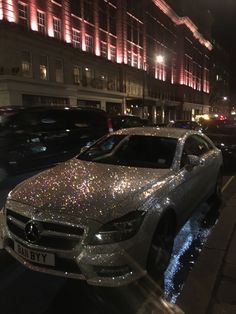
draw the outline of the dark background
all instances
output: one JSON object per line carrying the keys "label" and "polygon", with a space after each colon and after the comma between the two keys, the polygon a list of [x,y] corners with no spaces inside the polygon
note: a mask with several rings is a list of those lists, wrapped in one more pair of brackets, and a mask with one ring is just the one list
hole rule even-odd
{"label": "dark background", "polygon": [[236,57],[235,59],[236,53],[236,0],[207,0],[207,5],[212,14],[213,18],[213,26],[212,35],[215,40],[221,45],[222,45],[229,54],[230,60],[230,85],[231,97],[232,101],[236,102]]}

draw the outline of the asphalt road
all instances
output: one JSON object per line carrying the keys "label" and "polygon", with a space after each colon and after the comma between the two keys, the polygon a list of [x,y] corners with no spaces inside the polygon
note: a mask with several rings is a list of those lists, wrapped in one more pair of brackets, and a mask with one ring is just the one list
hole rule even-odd
{"label": "asphalt road", "polygon": [[[147,278],[129,286],[117,289],[90,287],[84,282],[56,277],[30,271],[17,262],[4,251],[0,251],[0,314],[59,314],[63,313],[74,314],[88,314],[137,313],[152,298],[155,300],[160,291],[157,285]],[[210,207],[203,203],[198,213],[191,218],[181,230],[176,239],[171,261],[169,266],[165,274],[164,283],[166,297],[174,303],[180,293],[189,272],[193,266],[211,230],[218,218],[218,211],[214,206]],[[235,190],[236,186],[236,180],[231,172],[224,176],[224,200],[223,205],[230,197]],[[0,190],[0,207],[4,202],[4,200],[11,187]],[[144,310],[138,313],[150,313]],[[24,178],[20,177],[13,184]]]}

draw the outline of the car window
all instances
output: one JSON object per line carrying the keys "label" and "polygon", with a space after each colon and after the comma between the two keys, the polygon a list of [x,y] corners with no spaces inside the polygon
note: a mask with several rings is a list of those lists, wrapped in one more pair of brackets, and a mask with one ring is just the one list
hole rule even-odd
{"label": "car window", "polygon": [[193,138],[198,142],[198,146],[201,153],[200,156],[206,153],[214,148],[212,144],[202,137],[197,135],[194,135]]}
{"label": "car window", "polygon": [[194,135],[189,137],[188,137],[184,145],[181,159],[180,166],[182,169],[188,162],[188,155],[195,155],[200,157],[212,149],[212,147],[205,139],[200,136],[196,135]]}
{"label": "car window", "polygon": [[9,118],[5,123],[8,127],[16,129],[30,129],[46,131],[49,130],[62,130],[66,129],[89,128],[98,128],[102,127],[106,129],[107,125],[106,115],[104,115],[99,112],[95,112],[83,110],[52,110],[48,110],[40,111],[28,111],[17,114]]}
{"label": "car window", "polygon": [[65,120],[62,114],[58,114],[58,112],[54,112],[45,110],[45,111],[34,112],[28,111],[17,114],[10,118],[7,126],[14,129],[26,129],[41,130],[43,131],[51,129],[65,129],[66,127]]}
{"label": "car window", "polygon": [[116,135],[112,136],[108,136],[104,137],[96,143],[83,153],[78,156],[79,159],[88,160],[92,160],[97,157],[102,156],[111,152],[126,136],[124,135]]}
{"label": "car window", "polygon": [[[172,138],[166,138],[155,136],[129,135],[126,136],[122,135],[113,135],[95,144],[94,146],[87,150],[82,154],[78,156],[79,159],[111,164],[139,167],[156,168],[170,168],[172,164],[175,155],[177,140]],[[109,149],[102,150],[104,147]],[[107,155],[108,151],[111,154]]]}
{"label": "car window", "polygon": [[169,126],[172,127],[178,128],[189,129],[200,129],[200,125],[197,122],[193,121],[184,121],[180,120],[182,121],[175,121],[174,123],[170,123]]}
{"label": "car window", "polygon": [[96,111],[82,110],[69,110],[71,111],[67,111],[65,117],[67,117],[67,127],[70,128],[97,128],[101,128],[107,127],[107,116],[101,112]]}
{"label": "car window", "polygon": [[138,117],[128,117],[130,116],[125,117],[121,116],[117,116],[112,119],[112,122],[115,129],[123,128],[127,128],[134,127],[142,126],[142,122],[140,118]]}

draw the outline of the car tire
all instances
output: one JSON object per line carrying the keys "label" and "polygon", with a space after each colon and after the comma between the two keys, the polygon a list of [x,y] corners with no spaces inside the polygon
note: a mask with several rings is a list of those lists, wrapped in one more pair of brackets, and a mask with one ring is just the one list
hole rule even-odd
{"label": "car tire", "polygon": [[173,248],[175,232],[175,220],[172,214],[166,214],[159,222],[154,235],[152,241],[147,262],[147,270],[150,276],[155,280],[160,280],[169,264]]}
{"label": "car tire", "polygon": [[210,198],[210,202],[217,203],[217,204],[221,203],[222,199],[222,191],[223,179],[223,175],[222,171],[220,171],[217,177],[217,178],[214,191],[212,196]]}

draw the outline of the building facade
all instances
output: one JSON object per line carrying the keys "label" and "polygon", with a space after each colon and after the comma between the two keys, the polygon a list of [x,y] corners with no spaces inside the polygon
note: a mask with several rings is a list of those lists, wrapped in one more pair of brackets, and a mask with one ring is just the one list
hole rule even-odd
{"label": "building facade", "polygon": [[188,17],[179,15],[163,0],[49,0],[0,0],[0,106],[17,105],[29,106],[46,104],[57,105],[74,105],[94,106],[104,109],[112,114],[131,113],[157,122],[183,118],[190,119],[196,114],[201,114],[209,112],[209,73],[210,67],[209,58],[212,45],[199,31],[197,27]]}
{"label": "building facade", "polygon": [[228,54],[222,47],[215,43],[214,44],[214,48],[211,52],[210,58],[211,62],[211,68],[210,83],[211,87],[210,96],[209,103],[210,101],[210,107],[213,114],[218,115],[229,116],[231,109],[230,89],[229,86],[230,59]]}

